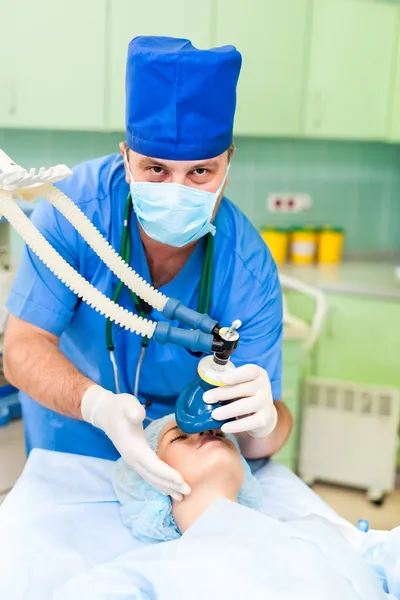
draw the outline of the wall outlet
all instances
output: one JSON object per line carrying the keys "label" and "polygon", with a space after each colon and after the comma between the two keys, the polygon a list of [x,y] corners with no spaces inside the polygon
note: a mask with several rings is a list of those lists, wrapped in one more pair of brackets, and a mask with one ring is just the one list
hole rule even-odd
{"label": "wall outlet", "polygon": [[295,213],[307,211],[311,208],[312,203],[310,194],[305,194],[271,193],[267,199],[267,208],[269,212],[278,213]]}

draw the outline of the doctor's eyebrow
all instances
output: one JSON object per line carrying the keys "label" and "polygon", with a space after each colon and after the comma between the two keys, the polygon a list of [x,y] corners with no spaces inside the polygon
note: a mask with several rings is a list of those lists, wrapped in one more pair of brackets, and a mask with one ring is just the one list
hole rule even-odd
{"label": "doctor's eyebrow", "polygon": [[219,166],[219,165],[218,161],[210,159],[210,160],[192,164],[188,169],[188,171],[190,171],[198,169],[205,169],[216,170]]}
{"label": "doctor's eyebrow", "polygon": [[[214,170],[218,169],[219,165],[218,161],[214,159],[209,159],[196,162],[192,164],[188,167],[187,172],[189,172],[198,169],[205,169]],[[142,168],[152,167],[156,166],[164,169],[165,170],[169,170],[169,165],[157,159],[154,159],[150,157],[142,157],[139,161],[139,167]]]}
{"label": "doctor's eyebrow", "polygon": [[154,167],[155,166],[160,167],[167,170],[168,169],[168,165],[156,159],[153,159],[149,157],[144,157],[139,160],[139,167],[141,168],[145,168],[150,166]]}

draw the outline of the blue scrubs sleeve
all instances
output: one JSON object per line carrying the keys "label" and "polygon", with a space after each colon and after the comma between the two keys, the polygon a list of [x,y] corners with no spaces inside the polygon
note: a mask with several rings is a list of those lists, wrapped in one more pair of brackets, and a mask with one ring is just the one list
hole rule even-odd
{"label": "blue scrubs sleeve", "polygon": [[283,321],[282,294],[276,266],[270,255],[266,253],[264,257],[266,261],[264,273],[264,277],[252,278],[252,281],[243,286],[236,305],[242,308],[236,313],[242,317],[242,326],[240,330],[240,344],[231,358],[236,366],[252,363],[264,368],[267,372],[271,383],[273,399],[278,401],[282,396],[282,355]]}
{"label": "blue scrubs sleeve", "polygon": [[[50,271],[31,250],[25,247],[7,304],[7,308],[10,313],[59,337],[67,327],[73,315],[77,302],[77,296]],[[54,248],[70,265],[79,270],[77,233],[64,217],[49,203],[43,199],[36,208],[32,216],[32,222]]]}

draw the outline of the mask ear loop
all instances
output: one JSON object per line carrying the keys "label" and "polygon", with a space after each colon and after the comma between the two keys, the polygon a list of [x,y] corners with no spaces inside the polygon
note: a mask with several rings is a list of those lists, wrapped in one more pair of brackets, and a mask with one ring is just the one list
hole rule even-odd
{"label": "mask ear loop", "polygon": [[225,184],[230,170],[231,164],[231,162],[229,162],[226,169],[225,174],[222,181],[215,194],[217,199],[218,199],[223,188]]}
{"label": "mask ear loop", "polygon": [[132,174],[130,170],[128,159],[126,151],[126,149],[124,149],[124,160],[125,166],[129,174],[131,179],[131,183],[135,183],[135,181]]}

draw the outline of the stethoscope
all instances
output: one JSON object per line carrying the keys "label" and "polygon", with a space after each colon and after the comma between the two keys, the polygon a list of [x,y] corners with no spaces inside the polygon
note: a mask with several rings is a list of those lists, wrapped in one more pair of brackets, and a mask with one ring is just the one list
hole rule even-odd
{"label": "stethoscope", "polygon": [[[206,236],[205,245],[205,250],[200,282],[197,311],[204,314],[208,314],[211,302],[213,262],[214,238],[210,233]],[[131,235],[130,226],[132,215],[133,205],[131,195],[129,192],[124,211],[123,229],[121,237],[120,257],[130,266],[131,254]],[[106,343],[110,358],[113,367],[116,393],[120,393],[120,386],[118,372],[118,368],[115,355],[115,346],[112,336],[112,323],[110,319],[107,319],[106,328]],[[145,354],[149,341],[147,337],[144,337],[141,344],[141,352],[138,360],[135,377],[134,390],[134,395],[138,398],[140,374]],[[141,317],[145,318],[151,313],[152,308],[139,298],[132,290],[128,289],[135,307],[136,311]],[[112,296],[112,301],[117,303],[124,286],[123,282],[119,280]]]}

